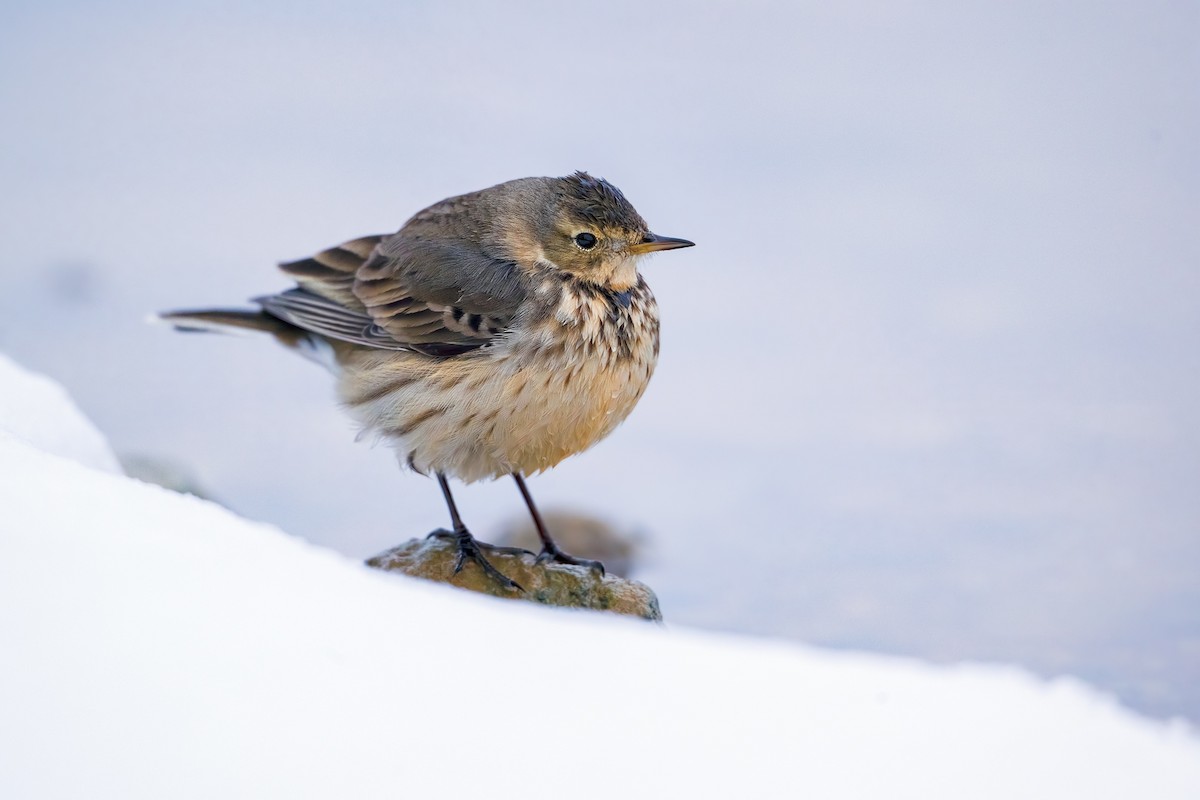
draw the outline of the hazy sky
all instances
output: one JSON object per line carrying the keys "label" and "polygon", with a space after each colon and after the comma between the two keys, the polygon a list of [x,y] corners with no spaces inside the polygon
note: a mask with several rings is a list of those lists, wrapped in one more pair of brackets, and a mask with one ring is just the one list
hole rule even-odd
{"label": "hazy sky", "polygon": [[[323,372],[254,340],[178,336],[142,323],[152,309],[232,303],[285,286],[271,265],[359,235],[391,231],[428,202],[515,177],[587,169],[619,184],[657,231],[699,243],[645,265],[665,316],[662,363],[644,402],[609,441],[531,483],[544,504],[592,512],[651,537],[654,559],[645,572],[670,620],[941,658],[999,659],[1082,675],[1157,713],[1200,713],[1200,313],[1200,7],[1193,3],[733,3],[378,4],[50,3],[0,7],[0,225],[0,349],[64,382],[120,450],[182,461],[236,510],[359,557],[443,524],[441,501],[433,483],[397,472],[390,452],[356,444]],[[520,512],[519,496],[505,483],[462,490],[464,514],[482,536]]]}

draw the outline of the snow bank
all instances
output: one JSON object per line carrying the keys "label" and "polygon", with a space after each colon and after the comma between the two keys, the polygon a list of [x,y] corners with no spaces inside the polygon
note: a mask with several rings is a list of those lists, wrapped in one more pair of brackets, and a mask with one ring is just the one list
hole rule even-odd
{"label": "snow bank", "polygon": [[46,452],[66,457],[103,471],[121,473],[119,462],[103,436],[79,410],[63,388],[47,378],[27,371],[0,352],[0,438],[6,434]]}
{"label": "snow bank", "polygon": [[[629,796],[1194,798],[1200,795],[1200,745],[1187,730],[1143,720],[1073,680],[1042,682],[1017,669],[975,666],[946,667],[675,630],[598,614],[558,611],[494,600],[377,572],[206,503],[92,468],[108,466],[70,405],[58,403],[56,417],[79,441],[0,438],[0,766],[0,795],[7,797],[238,797]],[[0,373],[6,428],[21,429],[20,409],[47,415],[46,382],[9,367]]]}

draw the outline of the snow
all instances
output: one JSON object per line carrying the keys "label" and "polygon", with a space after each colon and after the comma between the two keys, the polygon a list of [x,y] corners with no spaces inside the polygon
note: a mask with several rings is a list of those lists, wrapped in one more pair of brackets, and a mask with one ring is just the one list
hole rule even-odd
{"label": "snow", "polygon": [[1185,725],[1146,721],[1074,679],[1043,681],[1018,668],[980,665],[933,666],[913,660],[835,652],[496,600],[379,572],[208,503],[113,474],[97,455],[94,431],[66,401],[43,406],[38,398],[57,397],[44,379],[9,366],[0,373],[0,396],[8,397],[0,429],[74,431],[79,441],[0,436],[0,648],[0,796],[20,798],[491,796],[682,796],[1189,798],[1200,796],[1200,743]]}
{"label": "snow", "polygon": [[100,470],[117,473],[122,472],[117,459],[101,433],[81,413],[63,388],[48,378],[28,372],[0,352],[0,387],[19,385],[22,391],[0,392],[0,431],[46,452],[66,457]]}

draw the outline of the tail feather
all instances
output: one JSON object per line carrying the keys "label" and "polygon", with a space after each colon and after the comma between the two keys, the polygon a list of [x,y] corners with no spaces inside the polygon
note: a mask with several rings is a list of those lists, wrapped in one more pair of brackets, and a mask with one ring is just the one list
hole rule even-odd
{"label": "tail feather", "polygon": [[307,336],[305,331],[285,321],[260,311],[229,309],[204,309],[166,312],[158,314],[159,318],[173,325],[177,330],[185,332],[218,332],[233,333],[245,331],[259,331],[272,334],[284,344],[295,347]]}
{"label": "tail feather", "polygon": [[262,311],[231,309],[207,309],[164,312],[159,314],[158,318],[174,326],[176,330],[184,332],[208,332],[241,333],[248,331],[271,333],[276,340],[309,360],[319,364],[336,375],[339,371],[338,360],[338,342],[332,342],[324,336],[307,331]]}

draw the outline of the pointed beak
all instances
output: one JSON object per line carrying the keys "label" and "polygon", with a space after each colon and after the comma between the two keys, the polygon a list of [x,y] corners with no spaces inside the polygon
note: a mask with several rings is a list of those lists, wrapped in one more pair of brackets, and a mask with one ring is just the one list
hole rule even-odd
{"label": "pointed beak", "polygon": [[640,243],[632,245],[628,250],[634,254],[639,255],[653,252],[694,246],[694,242],[684,239],[656,235],[649,232]]}

